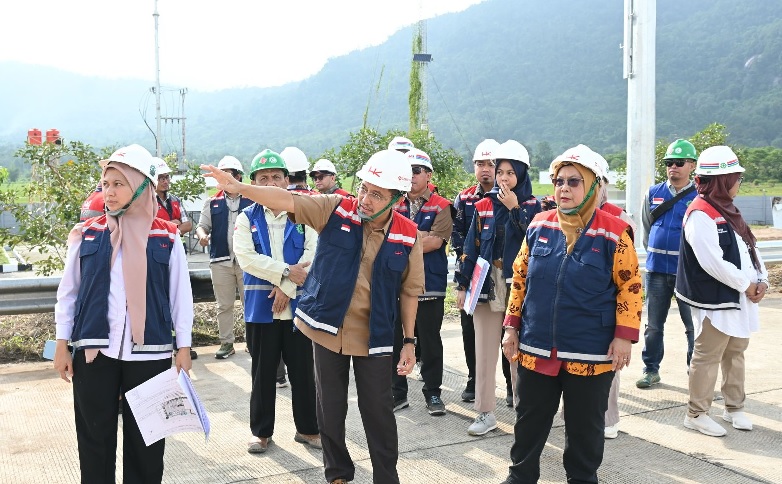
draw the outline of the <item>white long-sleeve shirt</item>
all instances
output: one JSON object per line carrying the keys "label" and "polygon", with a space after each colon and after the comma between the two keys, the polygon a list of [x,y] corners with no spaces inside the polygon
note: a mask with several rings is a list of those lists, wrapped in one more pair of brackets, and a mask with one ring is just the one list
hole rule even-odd
{"label": "white long-sleeve shirt", "polygon": [[734,234],[735,241],[739,250],[741,269],[729,262],[724,260],[715,221],[702,211],[694,211],[685,219],[684,234],[702,268],[712,277],[739,292],[739,310],[711,310],[692,308],[696,318],[694,322],[696,339],[701,332],[704,319],[708,317],[715,328],[727,335],[740,338],[749,338],[751,333],[759,331],[759,305],[749,300],[744,292],[752,282],[764,282],[768,285],[768,274],[759,252],[755,250],[762,269],[758,271],[753,265],[747,244],[739,237]]}
{"label": "white long-sleeve shirt", "polygon": [[[284,260],[283,253],[285,225],[288,219],[287,212],[280,212],[276,217],[269,208],[264,207],[264,215],[268,227],[270,245],[272,256],[267,256],[256,252],[251,231],[250,222],[244,211],[238,215],[233,236],[233,246],[235,257],[243,271],[264,280],[279,288],[291,299],[296,297],[297,285],[281,274],[288,265]],[[307,225],[303,225],[305,242],[304,252],[298,262],[312,262],[317,244],[318,235],[316,231]],[[282,312],[273,314],[275,319],[288,320],[294,319],[289,303]]]}
{"label": "white long-sleeve shirt", "polygon": [[[132,333],[127,311],[125,286],[122,267],[123,254],[120,247],[115,261],[110,271],[110,282],[108,305],[109,339],[109,348],[99,349],[105,356],[126,361],[145,361],[171,358],[171,353],[132,353]],[[182,243],[177,233],[173,246],[169,264],[169,284],[170,306],[176,336],[177,348],[190,347],[192,342],[193,300],[188,267]],[[55,310],[56,338],[70,340],[74,324],[75,303],[77,298],[81,281],[79,258],[80,237],[69,244],[64,273],[58,289]]]}

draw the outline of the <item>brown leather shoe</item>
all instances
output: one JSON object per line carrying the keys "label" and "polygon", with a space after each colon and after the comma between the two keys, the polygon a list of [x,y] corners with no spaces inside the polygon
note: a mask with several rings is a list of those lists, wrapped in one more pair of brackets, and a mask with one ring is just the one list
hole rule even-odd
{"label": "brown leather shoe", "polygon": [[268,446],[271,442],[271,438],[265,438],[253,436],[248,443],[247,451],[250,453],[262,453],[267,452]]}
{"label": "brown leather shoe", "polygon": [[297,442],[303,443],[317,449],[322,449],[321,439],[319,434],[310,435],[302,434],[296,431],[294,439]]}

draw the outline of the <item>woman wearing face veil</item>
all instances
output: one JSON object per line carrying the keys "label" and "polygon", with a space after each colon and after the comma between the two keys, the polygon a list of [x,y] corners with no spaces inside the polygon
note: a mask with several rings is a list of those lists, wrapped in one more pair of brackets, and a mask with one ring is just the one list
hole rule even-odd
{"label": "woman wearing face veil", "polygon": [[73,383],[74,411],[82,483],[114,483],[119,404],[123,406],[123,483],[161,483],[163,476],[164,439],[147,447],[125,398],[118,402],[120,391],[126,392],[169,368],[173,349],[171,330],[175,331],[177,344],[176,365],[178,370],[189,371],[193,308],[191,288],[183,246],[174,224],[155,218],[156,207],[154,186],[157,180],[154,160],[146,149],[136,144],[114,151],[109,159],[101,162],[103,168],[101,181],[107,213],[76,225],[69,235],[68,251],[64,274],[59,287],[55,312],[57,342],[54,365],[63,380]]}
{"label": "woman wearing face veil", "polygon": [[[496,368],[502,332],[502,321],[507,301],[507,291],[512,275],[512,263],[522,244],[528,224],[540,210],[540,203],[532,194],[532,186],[528,175],[529,157],[527,150],[519,142],[508,140],[496,149],[496,185],[485,197],[475,204],[475,214],[465,240],[460,270],[456,275],[458,283],[456,304],[458,308],[463,308],[467,288],[477,260],[479,256],[492,264],[484,284],[474,313],[476,366],[475,399],[474,408],[479,414],[467,430],[470,435],[480,436],[496,428],[495,408]],[[515,363],[511,370],[512,380],[515,381]]]}
{"label": "woman wearing face veil", "polygon": [[594,152],[583,144],[566,151],[552,162],[550,172],[555,188],[556,209],[541,213],[530,224],[525,241],[513,265],[513,277],[504,325],[503,351],[506,357],[519,357],[517,388],[521,389],[517,406],[510,468],[506,483],[536,483],[540,476],[540,458],[562,397],[564,401],[566,440],[563,460],[568,482],[588,483],[597,482],[597,471],[603,459],[605,415],[613,374],[630,364],[631,343],[638,341],[642,305],[641,282],[637,258],[627,223],[597,208],[601,172]]}

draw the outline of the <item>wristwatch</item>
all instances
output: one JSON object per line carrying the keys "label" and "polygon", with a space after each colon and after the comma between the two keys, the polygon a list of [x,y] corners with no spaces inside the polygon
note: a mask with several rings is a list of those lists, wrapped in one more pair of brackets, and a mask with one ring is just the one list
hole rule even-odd
{"label": "wristwatch", "polygon": [[290,272],[290,266],[286,266],[282,272],[282,276],[285,277],[289,276]]}
{"label": "wristwatch", "polygon": [[411,337],[413,338],[406,337],[404,338],[403,339],[403,345],[406,344],[413,344],[415,347],[417,344],[417,337]]}

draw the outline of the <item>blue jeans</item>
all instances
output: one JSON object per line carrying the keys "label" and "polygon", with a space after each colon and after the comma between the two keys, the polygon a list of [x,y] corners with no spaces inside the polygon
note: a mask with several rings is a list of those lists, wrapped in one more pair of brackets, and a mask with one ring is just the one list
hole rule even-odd
{"label": "blue jeans", "polygon": [[[645,365],[645,372],[658,372],[664,353],[664,326],[671,304],[671,300],[674,294],[676,275],[656,272],[647,272],[646,284],[647,323],[644,335],[645,344],[642,354],[642,358]],[[694,333],[691,310],[688,305],[677,299],[678,308],[681,319],[684,324],[688,347],[687,352],[687,364],[689,367],[694,345]]]}

